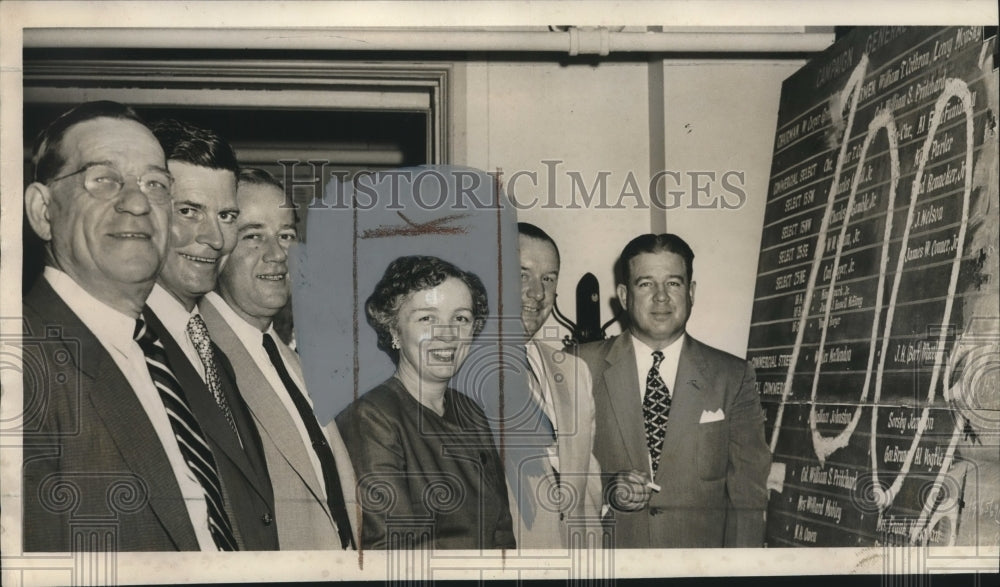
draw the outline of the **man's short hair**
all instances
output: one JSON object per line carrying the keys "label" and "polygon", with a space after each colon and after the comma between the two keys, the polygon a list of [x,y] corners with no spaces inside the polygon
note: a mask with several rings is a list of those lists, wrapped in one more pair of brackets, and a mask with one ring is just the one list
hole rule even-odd
{"label": "man's short hair", "polygon": [[[266,170],[258,168],[248,167],[241,168],[238,177],[237,191],[241,186],[250,185],[273,187],[283,194],[285,193],[284,185],[272,174]],[[299,223],[299,216],[297,206],[291,205],[294,221],[297,227]],[[291,202],[290,198],[279,207],[289,207],[284,204]]]}
{"label": "man's short hair", "polygon": [[679,236],[669,233],[661,234],[646,234],[636,237],[625,246],[615,266],[616,284],[629,285],[630,277],[630,260],[642,253],[672,252],[682,257],[686,267],[688,284],[692,282],[694,253],[688,244]]}
{"label": "man's short hair", "polygon": [[167,119],[156,122],[151,128],[162,147],[168,161],[172,160],[212,169],[231,171],[235,175],[239,175],[239,165],[235,154],[230,144],[214,131],[198,127],[192,124],[174,119]]}
{"label": "man's short hair", "polygon": [[46,127],[35,139],[32,155],[33,181],[46,184],[57,176],[65,162],[61,152],[61,144],[65,135],[71,127],[89,120],[104,118],[131,120],[147,127],[146,123],[131,107],[112,101],[94,101],[84,103],[64,113]]}
{"label": "man's short hair", "polygon": [[557,263],[561,264],[561,258],[559,249],[556,243],[545,231],[533,224],[524,222],[518,222],[518,234],[524,236],[543,241],[551,244],[555,250],[557,259]]}
{"label": "man's short hair", "polygon": [[449,262],[434,256],[413,255],[400,257],[391,262],[365,303],[366,318],[376,332],[378,348],[388,353],[394,362],[399,363],[399,350],[392,347],[392,329],[398,325],[398,311],[407,298],[416,292],[434,288],[450,277],[457,278],[468,288],[472,300],[473,328],[473,337],[477,337],[484,329],[489,312],[487,289],[481,280],[476,274],[461,269]]}
{"label": "man's short hair", "polygon": [[246,184],[253,185],[261,185],[274,187],[283,192],[285,191],[283,184],[272,174],[266,170],[258,168],[247,167],[241,169],[238,176],[238,185]]}

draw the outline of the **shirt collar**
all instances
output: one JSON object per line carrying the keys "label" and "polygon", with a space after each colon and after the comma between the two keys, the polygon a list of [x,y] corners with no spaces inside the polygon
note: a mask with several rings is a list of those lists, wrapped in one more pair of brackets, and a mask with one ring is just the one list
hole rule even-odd
{"label": "shirt collar", "polygon": [[180,302],[158,283],[154,286],[146,303],[163,323],[169,328],[173,325],[179,325],[183,328],[186,328],[188,322],[192,316],[199,314],[197,303],[190,312],[186,310]]}
{"label": "shirt collar", "polygon": [[662,350],[665,356],[665,360],[669,360],[672,364],[676,365],[679,359],[679,356],[683,347],[685,336],[686,338],[686,333],[682,333],[676,340]]}
{"label": "shirt collar", "polygon": [[[680,354],[683,347],[686,332],[675,341],[661,350],[664,357],[657,369],[661,376],[671,395],[675,386]],[[636,358],[636,366],[640,390],[640,394],[644,394],[645,388],[646,376],[654,363],[652,355],[653,349],[632,335],[631,337]]]}
{"label": "shirt collar", "polygon": [[[674,341],[667,346],[661,349],[665,357],[670,356],[679,356],[686,335],[686,331]],[[651,356],[655,350],[639,339],[635,336],[630,334],[636,356]]]}
{"label": "shirt collar", "polygon": [[44,277],[64,302],[94,335],[99,340],[109,342],[120,349],[133,341],[136,319],[104,303],[89,293],[64,272],[48,265],[43,272]]}
{"label": "shirt collar", "polygon": [[275,340],[279,340],[273,328],[273,322],[269,324],[267,329],[263,332],[236,313],[220,295],[213,291],[203,296],[202,303],[209,303],[218,311],[221,316],[247,348],[261,347],[264,333],[269,333]]}
{"label": "shirt collar", "polygon": [[543,378],[544,372],[543,374],[544,367],[541,362],[541,355],[540,350],[538,347],[538,342],[532,338],[527,340],[524,345],[526,355],[529,367],[536,379],[540,380]]}

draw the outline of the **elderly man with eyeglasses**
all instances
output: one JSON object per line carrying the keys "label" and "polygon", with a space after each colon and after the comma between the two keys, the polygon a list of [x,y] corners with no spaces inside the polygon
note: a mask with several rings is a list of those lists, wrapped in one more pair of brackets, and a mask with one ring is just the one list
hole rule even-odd
{"label": "elderly man with eyeglasses", "polygon": [[33,151],[34,181],[25,189],[24,204],[28,223],[46,244],[46,268],[23,300],[25,335],[23,343],[24,386],[23,535],[24,551],[134,551],[225,550],[231,537],[221,502],[218,468],[184,394],[163,362],[163,344],[151,337],[139,315],[164,263],[168,243],[173,182],[159,141],[131,108],[112,102],[88,102],[64,114],[40,134]]}

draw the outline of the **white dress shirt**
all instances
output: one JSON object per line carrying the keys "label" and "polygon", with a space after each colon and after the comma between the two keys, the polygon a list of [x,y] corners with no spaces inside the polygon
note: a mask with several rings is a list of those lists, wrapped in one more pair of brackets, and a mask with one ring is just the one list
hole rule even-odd
{"label": "white dress shirt", "polygon": [[43,274],[53,289],[94,335],[112,358],[135,393],[149,419],[166,454],[181,491],[200,549],[204,551],[218,551],[209,529],[207,504],[203,488],[184,461],[164,406],[148,370],[143,351],[133,337],[136,320],[105,304],[91,295],[66,274],[52,267],[46,267]]}
{"label": "white dress shirt", "polygon": [[180,347],[203,381],[205,381],[205,375],[204,366],[187,332],[187,326],[190,318],[199,313],[197,305],[189,312],[185,309],[182,304],[160,285],[156,283],[145,304],[155,313],[170,335]]}
{"label": "white dress shirt", "polygon": [[[264,333],[240,316],[215,292],[211,292],[202,297],[202,303],[211,303],[231,328],[263,374],[269,385],[273,389],[295,424],[296,429],[304,444],[322,491],[322,498],[326,500],[326,491],[321,464],[312,444],[309,434],[296,406],[263,346],[263,336],[266,331],[279,347],[285,345],[275,332],[272,323]],[[303,381],[298,376],[286,363],[284,367],[311,407],[312,403]]]}
{"label": "white dress shirt", "polygon": [[[667,389],[668,393],[672,400],[675,386],[680,354],[686,334],[685,332],[672,343],[659,350],[665,355],[657,369]],[[640,406],[645,398],[647,377],[654,364],[654,360],[652,355],[655,350],[647,345],[632,334],[631,338],[636,357],[636,366],[638,378],[638,387]],[[653,478],[651,455],[649,461],[650,478]]]}
{"label": "white dress shirt", "polygon": [[[183,351],[189,362],[195,369],[201,379],[212,393],[205,371],[205,366],[188,332],[188,324],[192,317],[200,314],[197,304],[189,311],[185,309],[181,303],[160,285],[156,283],[146,303],[165,327],[168,333]],[[237,431],[236,438],[241,447],[245,446]],[[217,365],[217,370],[221,378],[222,368]],[[213,400],[218,401],[213,395]]]}
{"label": "white dress shirt", "polygon": [[175,297],[157,283],[149,294],[146,304],[160,320],[167,331],[184,353],[188,360],[194,367],[202,381],[205,381],[205,364],[201,362],[201,358],[190,337],[187,332],[187,325],[193,315],[198,314],[198,303],[189,313]]}
{"label": "white dress shirt", "polygon": [[[530,392],[552,425],[553,432],[558,439],[558,423],[556,417],[548,375],[545,370],[540,351],[536,345],[543,344],[531,339],[526,344],[526,352],[530,368],[532,372],[528,377]],[[559,471],[558,448],[556,442],[552,442],[546,448],[549,464],[554,471]]]}
{"label": "white dress shirt", "polygon": [[[686,334],[682,334],[679,338],[666,347],[659,350],[665,355],[658,368],[660,376],[667,387],[669,395],[672,399],[675,384],[680,354]],[[646,380],[654,362],[652,354],[656,349],[651,348],[634,336],[631,337],[636,356],[636,364],[638,379],[638,389],[640,401],[644,400],[646,389]]]}

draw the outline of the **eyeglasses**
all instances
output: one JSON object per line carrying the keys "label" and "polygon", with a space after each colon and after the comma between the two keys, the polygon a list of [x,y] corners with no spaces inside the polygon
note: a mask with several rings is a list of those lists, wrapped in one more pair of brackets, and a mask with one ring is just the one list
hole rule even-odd
{"label": "eyeglasses", "polygon": [[[115,167],[101,163],[90,163],[78,170],[63,176],[50,180],[49,184],[84,173],[84,186],[87,192],[98,199],[111,200],[119,194],[126,183],[125,176]],[[171,198],[172,177],[168,173],[161,171],[150,171],[134,178],[140,190],[152,203],[161,204],[169,202]]]}

